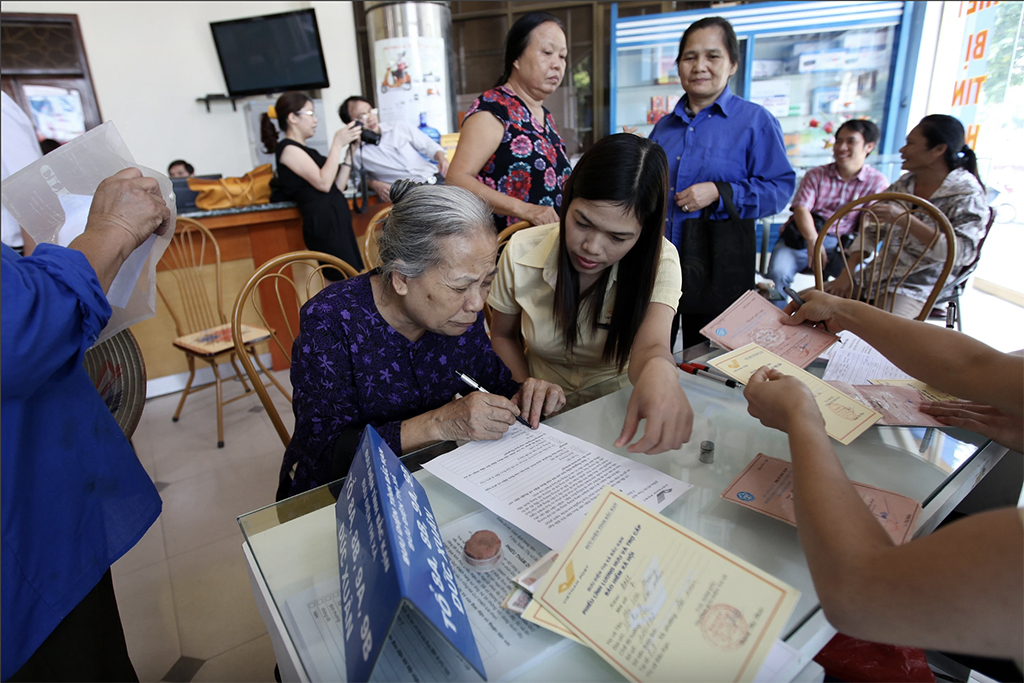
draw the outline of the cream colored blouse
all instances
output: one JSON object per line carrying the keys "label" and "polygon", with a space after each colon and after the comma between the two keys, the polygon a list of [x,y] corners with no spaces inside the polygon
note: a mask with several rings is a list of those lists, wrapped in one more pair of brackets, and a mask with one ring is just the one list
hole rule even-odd
{"label": "cream colored blouse", "polygon": [[[487,301],[494,310],[511,315],[521,313],[521,328],[526,347],[526,356],[531,376],[558,384],[568,392],[596,384],[619,374],[616,364],[604,362],[601,358],[608,331],[600,328],[594,333],[589,317],[580,323],[581,333],[572,354],[567,355],[563,338],[554,321],[554,289],[557,271],[559,224],[550,224],[524,229],[514,234],[499,259],[498,272]],[[651,302],[665,304],[676,310],[681,294],[681,269],[676,248],[664,238]],[[610,273],[599,324],[610,323],[616,296],[619,264],[614,264]],[[624,375],[620,382],[622,386],[628,385],[628,379]]]}

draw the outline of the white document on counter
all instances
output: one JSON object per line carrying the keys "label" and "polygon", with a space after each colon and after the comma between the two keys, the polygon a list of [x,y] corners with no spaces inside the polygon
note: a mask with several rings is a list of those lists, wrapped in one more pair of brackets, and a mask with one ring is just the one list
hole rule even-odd
{"label": "white document on counter", "polygon": [[829,350],[828,363],[822,377],[823,381],[837,381],[853,385],[870,385],[870,380],[881,379],[912,379],[875,349],[858,337],[847,331],[839,333],[842,343],[832,346]]}
{"label": "white document on counter", "polygon": [[569,539],[604,486],[611,486],[631,498],[659,512],[689,489],[690,485],[641,463],[618,455],[543,424],[536,431],[516,423],[512,426],[500,440],[468,443],[423,465],[424,469],[553,549],[561,549]]}
{"label": "white document on counter", "polygon": [[[570,641],[522,619],[499,605],[512,586],[511,579],[528,568],[547,552],[546,548],[487,510],[480,510],[448,524],[440,529],[489,681],[511,679],[567,646]],[[311,681],[345,680],[346,674],[339,577],[335,574],[314,586],[293,595],[284,602],[282,615]],[[405,623],[409,614],[402,611],[374,670],[371,681],[416,681],[481,680],[455,656],[445,656],[451,649],[431,641],[437,635],[434,629]],[[502,540],[502,563],[492,571],[478,574],[469,571],[461,560],[464,544],[474,532],[485,529],[495,532]]]}

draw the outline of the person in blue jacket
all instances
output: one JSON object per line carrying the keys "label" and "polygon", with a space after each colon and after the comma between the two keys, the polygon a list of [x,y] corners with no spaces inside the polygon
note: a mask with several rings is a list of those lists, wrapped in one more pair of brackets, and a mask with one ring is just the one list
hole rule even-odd
{"label": "person in blue jacket", "polygon": [[[732,189],[734,203],[741,219],[757,219],[777,213],[788,203],[795,189],[795,173],[787,158],[781,126],[776,118],[763,107],[745,100],[729,91],[728,81],[739,66],[739,45],[733,26],[722,17],[706,17],[690,25],[681,38],[677,63],[684,94],[672,112],[660,119],[649,138],[662,146],[668,158],[670,190],[673,196],[666,220],[666,236],[677,248],[681,245],[684,220],[698,217],[705,206],[715,205],[711,220],[725,220],[729,218],[714,182],[728,182]],[[721,312],[695,312],[680,310],[684,348],[701,341],[699,330]]]}
{"label": "person in blue jacket", "polygon": [[2,647],[0,678],[7,680],[138,680],[128,655],[111,581],[110,566],[140,539],[161,512],[161,498],[120,428],[85,371],[82,359],[113,313],[105,295],[124,260],[152,233],[168,230],[171,213],[161,197],[156,180],[143,177],[139,169],[128,168],[102,182],[95,193],[85,231],[66,248],[42,243],[27,258],[2,245],[2,323],[0,327],[2,440],[2,517]]}

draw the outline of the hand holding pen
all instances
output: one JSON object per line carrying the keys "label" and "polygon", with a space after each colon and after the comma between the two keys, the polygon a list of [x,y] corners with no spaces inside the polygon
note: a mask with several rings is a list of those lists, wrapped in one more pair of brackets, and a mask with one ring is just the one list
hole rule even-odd
{"label": "hand holding pen", "polygon": [[[530,377],[523,382],[517,395],[511,399],[511,403],[521,411],[516,417],[517,421],[526,426],[536,429],[539,425],[542,416],[550,415],[561,409],[565,405],[566,399],[563,389],[558,385],[542,380]],[[456,370],[456,376],[466,385],[484,393],[489,393],[480,383],[461,370]]]}
{"label": "hand holding pen", "polygon": [[[455,372],[458,378],[467,386],[485,395],[495,396],[478,382],[467,374],[457,369]],[[519,413],[518,407],[513,403],[503,397],[498,396],[497,398],[502,399],[512,406],[515,410],[509,410],[517,421],[528,427],[532,426]]]}

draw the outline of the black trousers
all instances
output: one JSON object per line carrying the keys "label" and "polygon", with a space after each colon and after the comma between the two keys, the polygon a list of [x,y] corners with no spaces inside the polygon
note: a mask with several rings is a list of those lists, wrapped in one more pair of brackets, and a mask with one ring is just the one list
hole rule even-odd
{"label": "black trousers", "polygon": [[[113,587],[111,573],[109,568],[100,581],[60,623],[22,667],[8,681],[135,681],[139,680],[128,654]],[[4,627],[16,628],[15,624]]]}
{"label": "black trousers", "polygon": [[682,348],[686,349],[706,341],[706,339],[699,331],[720,314],[678,312],[673,321],[670,342],[670,348],[674,344],[678,331],[682,329]]}

